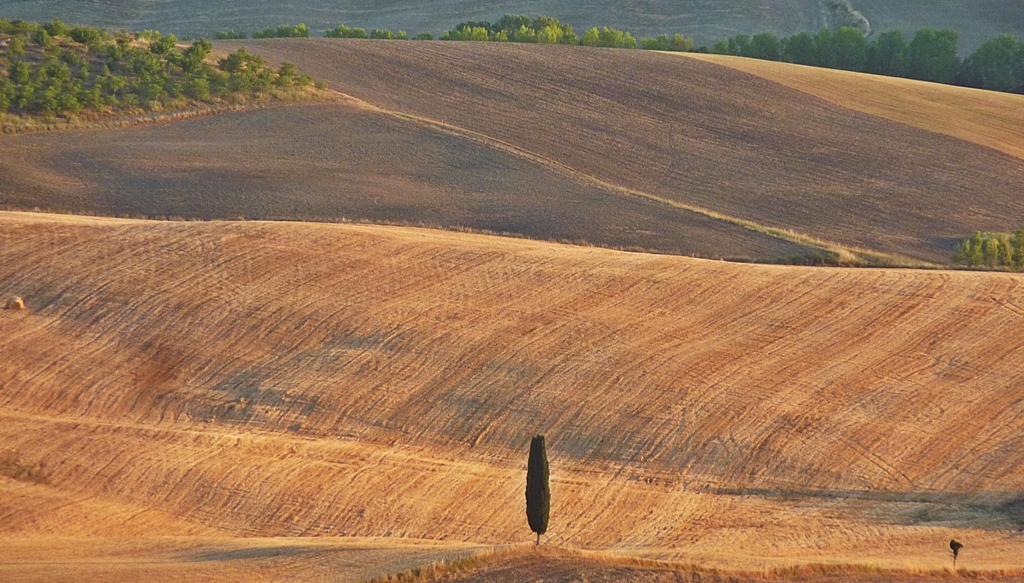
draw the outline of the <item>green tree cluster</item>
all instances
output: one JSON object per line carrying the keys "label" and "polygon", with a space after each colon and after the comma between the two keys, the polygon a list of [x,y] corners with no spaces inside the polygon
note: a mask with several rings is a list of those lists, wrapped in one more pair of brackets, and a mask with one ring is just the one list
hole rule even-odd
{"label": "green tree cluster", "polygon": [[[115,110],[136,108],[163,109],[198,101],[253,95],[274,88],[312,85],[311,76],[300,74],[293,64],[286,63],[277,70],[268,67],[264,59],[240,49],[215,65],[205,62],[213,47],[208,40],[199,40],[181,49],[175,36],[148,30],[134,35],[123,31],[116,35],[90,27],[69,27],[57,20],[46,25],[0,20],[0,30],[11,36],[6,51],[0,50],[0,114],[72,115],[87,110]],[[40,31],[49,36],[48,49],[34,49],[26,56],[25,43],[32,37],[40,37]],[[149,41],[141,45],[132,38]]]}
{"label": "green tree cluster", "polygon": [[399,31],[396,33],[387,29],[373,29],[370,33],[369,37],[373,39],[392,40],[407,40],[408,38],[406,31]]}
{"label": "green tree cluster", "polygon": [[507,14],[494,23],[483,21],[469,21],[461,23],[452,30],[445,32],[439,40],[490,41],[547,44],[564,44],[573,45],[578,44],[579,40],[571,25],[562,23],[558,19],[543,15],[535,17]]}
{"label": "green tree cluster", "polygon": [[630,33],[611,28],[605,27],[601,29],[593,28],[586,31],[580,41],[580,46],[637,49],[637,41]]}
{"label": "green tree cluster", "polygon": [[268,27],[260,31],[254,31],[251,35],[253,39],[268,38],[310,38],[310,30],[306,24],[291,25],[283,24],[276,27]]}
{"label": "green tree cluster", "polygon": [[988,233],[976,232],[972,237],[957,244],[953,256],[954,262],[961,265],[994,269],[1000,268],[1018,270],[1024,270],[1024,227],[1012,235],[1001,233]]}
{"label": "green tree cluster", "polygon": [[769,32],[752,36],[740,35],[720,40],[710,47],[701,47],[697,51],[787,62],[813,66],[863,72],[1008,92],[1024,93],[1024,42],[1011,34],[1001,35],[983,44],[967,60],[959,57],[959,36],[955,31],[922,28],[908,41],[902,31],[896,30],[882,33],[869,41],[858,27],[844,27],[836,29],[826,28],[813,35],[804,32],[784,38]]}
{"label": "green tree cluster", "polygon": [[329,29],[326,33],[326,38],[351,38],[364,39],[369,38],[369,36],[364,28],[353,28],[343,24],[341,24],[333,29]]}

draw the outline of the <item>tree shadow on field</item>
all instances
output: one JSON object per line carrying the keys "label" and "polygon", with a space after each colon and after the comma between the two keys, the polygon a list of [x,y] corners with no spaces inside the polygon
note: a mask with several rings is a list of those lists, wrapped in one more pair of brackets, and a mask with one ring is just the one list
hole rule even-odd
{"label": "tree shadow on field", "polygon": [[309,545],[279,545],[274,546],[225,550],[195,549],[185,554],[182,558],[187,562],[212,562],[242,560],[267,559],[282,557],[289,557],[314,553],[325,550],[321,547]]}
{"label": "tree shadow on field", "polygon": [[951,254],[956,250],[956,245],[963,241],[963,240],[967,238],[972,234],[966,234],[963,238],[937,237],[927,238],[927,244]]}
{"label": "tree shadow on field", "polygon": [[796,506],[812,505],[821,506],[826,500],[835,502],[835,509],[849,516],[881,524],[905,526],[925,526],[988,530],[1014,530],[1024,532],[1024,492],[884,492],[828,490],[742,489],[719,489],[714,492],[721,495],[754,496],[790,503]]}

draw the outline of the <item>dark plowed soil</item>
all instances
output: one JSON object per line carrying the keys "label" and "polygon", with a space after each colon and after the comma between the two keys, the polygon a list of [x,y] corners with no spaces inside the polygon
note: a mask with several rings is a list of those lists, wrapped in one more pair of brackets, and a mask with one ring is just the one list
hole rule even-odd
{"label": "dark plowed soil", "polygon": [[378,105],[445,121],[516,144],[603,180],[774,226],[790,228],[829,240],[941,262],[948,261],[949,241],[980,230],[1005,231],[1019,227],[1024,215],[1024,162],[983,147],[848,110],[747,74],[677,56],[650,52],[486,43],[411,43],[322,39],[300,40],[280,39],[240,43],[276,60],[289,60],[329,82],[333,88]]}
{"label": "dark plowed soil", "polygon": [[529,237],[713,257],[767,258],[800,254],[804,248],[718,220],[574,180],[527,159],[461,137],[444,134],[420,124],[336,103],[275,108],[127,129],[0,137],[0,206],[105,215],[215,219],[368,220],[509,232]]}

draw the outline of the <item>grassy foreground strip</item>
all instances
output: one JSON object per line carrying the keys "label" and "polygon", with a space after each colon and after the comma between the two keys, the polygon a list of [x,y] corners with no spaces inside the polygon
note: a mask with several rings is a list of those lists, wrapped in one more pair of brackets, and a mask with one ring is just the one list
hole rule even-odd
{"label": "grassy foreground strip", "polygon": [[887,577],[895,581],[905,578],[947,579],[953,577],[977,579],[992,579],[1015,578],[1024,575],[1024,570],[1016,569],[925,568],[912,565],[894,566],[870,562],[828,563],[813,562],[757,569],[723,569],[686,561],[667,561],[607,552],[545,546],[537,547],[525,543],[492,548],[452,560],[436,561],[401,571],[368,579],[363,583],[416,583],[439,580],[452,581],[474,581],[476,575],[500,570],[503,575],[521,578],[531,578],[562,572],[572,572],[586,580],[585,575],[595,571],[607,575],[610,570],[618,571],[619,575],[639,571],[689,573],[692,581],[708,580],[741,582],[797,580],[822,577],[842,577],[848,579]]}
{"label": "grassy foreground strip", "polygon": [[616,185],[579,171],[565,164],[507,142],[454,125],[417,115],[385,109],[346,95],[345,98],[369,110],[427,126],[441,132],[471,140],[529,160],[578,181],[591,184],[627,196],[642,198],[682,210],[699,214],[769,236],[801,245],[814,251],[815,255],[807,260],[812,263],[856,267],[938,268],[934,264],[898,255],[882,253],[866,249],[845,246],[799,233],[789,229],[768,226],[749,220],[735,217],[702,207],[673,200],[636,189]]}

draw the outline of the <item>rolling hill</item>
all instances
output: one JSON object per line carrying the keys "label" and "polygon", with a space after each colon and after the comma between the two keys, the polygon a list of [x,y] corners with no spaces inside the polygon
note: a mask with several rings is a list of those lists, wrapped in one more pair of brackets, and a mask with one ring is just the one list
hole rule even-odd
{"label": "rolling hill", "polygon": [[[198,2],[194,0],[148,0],[69,2],[65,0],[0,0],[0,17],[47,21],[53,18],[115,28],[155,29],[180,35],[210,36],[216,31],[232,28],[247,32],[278,24],[303,22],[319,32],[344,22],[369,29],[377,27],[407,30],[414,33],[426,30],[438,33],[466,20],[495,20],[507,12],[551,15],[582,29],[597,26],[611,26],[647,36],[680,31],[704,44],[740,33],[750,34],[769,30],[784,34],[821,29],[828,22],[819,0],[791,0],[767,2],[752,0],[687,0],[680,2],[649,0],[626,2],[599,0],[568,2],[564,0],[507,0],[485,3],[474,0],[388,1],[352,0],[272,2],[267,0],[250,1],[243,4],[221,0]],[[1019,3],[1000,0],[906,0],[898,3],[879,0],[852,0],[852,6],[864,14],[877,32],[897,28],[912,31],[922,27],[951,28],[960,33],[966,51],[1001,33],[1024,34],[1024,8]]]}
{"label": "rolling hill", "polygon": [[[953,242],[979,230],[1004,232],[1020,228],[1024,172],[1019,131],[991,129],[1018,114],[1021,97],[964,91],[942,107],[916,108],[914,123],[867,108],[864,114],[842,98],[831,101],[735,69],[672,54],[550,46],[279,39],[218,44],[222,51],[244,45],[277,61],[294,61],[351,98],[338,103],[247,112],[152,127],[84,132],[69,141],[64,134],[9,136],[0,140],[0,167],[9,178],[0,187],[0,204],[11,209],[41,209],[114,215],[323,220],[355,219],[473,228],[543,238],[711,257],[777,259],[812,253],[822,242],[947,265]],[[861,74],[832,93],[860,88],[863,95],[881,95],[894,81]],[[969,134],[931,131],[950,118],[980,120]],[[839,78],[835,71],[805,71],[803,83],[825,86]],[[923,96],[952,95],[945,87],[919,83],[913,87]]]}
{"label": "rolling hill", "polygon": [[10,136],[0,139],[0,204],[15,208],[124,216],[179,217],[193,219],[282,219],[320,221],[365,220],[507,232],[530,237],[716,257],[768,259],[804,254],[807,248],[717,219],[645,199],[627,196],[601,185],[576,179],[547,165],[488,143],[409,120],[383,114],[352,101],[263,109],[126,129]]}
{"label": "rolling hill", "polygon": [[[1024,468],[1019,462],[1024,277],[1004,274],[760,266],[566,246],[550,243],[398,227],[249,222],[156,222],[0,212],[0,296],[21,295],[28,309],[0,312],[0,444],[0,539],[23,541],[4,550],[9,564],[17,555],[50,557],[55,544],[87,556],[90,543],[101,547],[87,567],[108,578],[118,555],[184,563],[185,547],[228,548],[237,568],[257,570],[264,553],[284,570],[360,562],[340,549],[308,551],[312,563],[288,560],[304,536],[330,547],[344,540],[380,550],[408,538],[393,563],[530,540],[521,509],[526,444],[536,431],[548,434],[554,498],[548,544],[742,573],[943,574],[952,536],[968,543],[963,567],[990,576],[1019,575],[1024,567],[1018,548]],[[244,572],[211,559],[212,578]]]}

